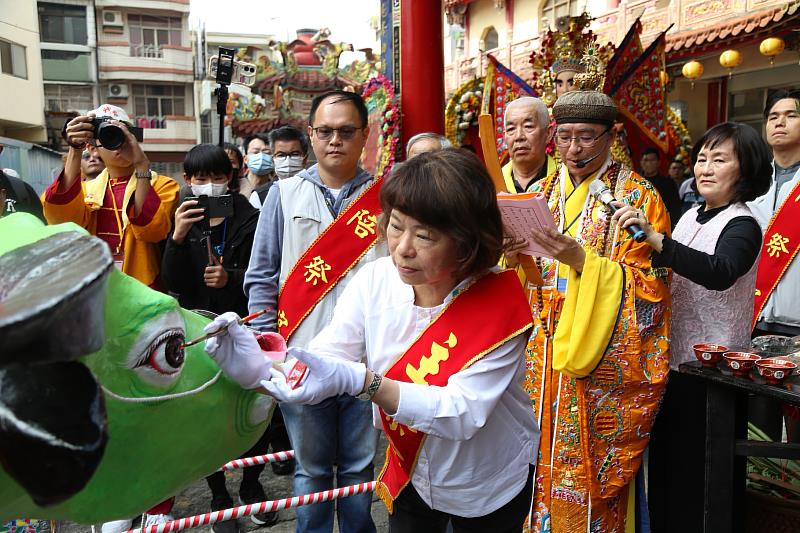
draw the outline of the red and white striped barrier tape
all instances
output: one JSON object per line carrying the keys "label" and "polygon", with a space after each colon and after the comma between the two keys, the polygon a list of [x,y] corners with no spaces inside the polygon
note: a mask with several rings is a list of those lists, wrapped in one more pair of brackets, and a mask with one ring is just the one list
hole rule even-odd
{"label": "red and white striped barrier tape", "polygon": [[174,520],[161,524],[128,531],[127,533],[169,533],[212,524],[223,521],[246,517],[256,514],[278,511],[283,509],[324,502],[340,498],[347,497],[374,490],[377,481],[363,483],[279,500],[269,501],[226,509]]}
{"label": "red and white striped barrier tape", "polygon": [[287,451],[281,451],[270,454],[238,459],[231,461],[222,466],[220,470],[224,471],[236,469],[269,463],[287,461],[294,458],[294,450],[289,450]]}

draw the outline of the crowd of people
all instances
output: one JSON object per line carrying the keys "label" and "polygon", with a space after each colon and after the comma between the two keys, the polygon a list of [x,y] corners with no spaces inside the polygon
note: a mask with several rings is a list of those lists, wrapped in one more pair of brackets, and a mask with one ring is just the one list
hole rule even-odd
{"label": "crowd of people", "polygon": [[[280,401],[269,429],[244,457],[293,448],[297,463],[275,467],[275,474],[293,474],[295,496],[373,480],[379,429],[391,443],[375,490],[390,510],[389,531],[553,531],[699,531],[702,526],[702,454],[704,427],[702,386],[678,373],[678,365],[693,359],[692,343],[710,342],[747,350],[753,335],[800,336],[797,243],[787,240],[800,194],[800,91],[774,91],[766,102],[764,137],[748,125],[730,122],[713,126],[695,143],[688,168],[679,159],[666,166],[658,149],[643,151],[639,173],[615,159],[617,105],[601,91],[573,88],[569,79],[551,110],[534,97],[520,97],[505,107],[504,136],[510,158],[499,179],[507,193],[541,192],[557,229],[531,229],[523,242],[505,237],[495,183],[478,156],[431,132],[413,136],[388,178],[376,179],[358,165],[369,134],[367,106],[355,92],[331,91],[313,98],[306,132],[288,125],[244,139],[243,146],[200,144],[185,154],[183,184],[154,172],[124,110],[110,104],[68,121],[63,132],[69,147],[63,169],[40,198],[9,172],[0,174],[0,215],[27,210],[52,223],[75,222],[108,244],[117,268],[152,288],[173,294],[183,307],[216,314],[207,331],[225,327],[228,333],[208,340],[206,350],[230,379]],[[297,532],[309,533],[351,532],[375,532],[369,493],[298,508]],[[268,500],[259,479],[264,467],[246,469],[237,495],[243,504]],[[266,357],[251,330],[278,333],[288,347],[283,366]],[[536,283],[513,270],[530,241],[546,252],[534,260],[543,281]],[[208,476],[212,511],[235,505],[221,472]],[[105,118],[124,133],[124,143],[111,150],[96,138],[92,119]],[[168,520],[171,500],[148,510],[149,524]],[[613,196],[613,211],[593,192],[598,183]],[[104,533],[128,529],[129,517],[103,526]],[[237,532],[236,520],[214,524],[214,532]],[[263,309],[267,311],[244,328],[237,318]],[[276,512],[252,516],[257,524],[274,524]],[[291,382],[288,369],[305,369],[303,380]],[[785,420],[791,438],[798,434],[798,420]],[[649,448],[647,482],[642,466]]]}

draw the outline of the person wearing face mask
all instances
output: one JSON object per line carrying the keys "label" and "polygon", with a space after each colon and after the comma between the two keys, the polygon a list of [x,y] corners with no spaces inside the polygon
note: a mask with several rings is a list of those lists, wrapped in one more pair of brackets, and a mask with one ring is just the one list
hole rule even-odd
{"label": "person wearing face mask", "polygon": [[244,162],[247,167],[246,179],[240,181],[240,193],[246,197],[255,208],[260,209],[270,188],[275,181],[274,162],[267,134],[263,133],[257,133],[246,138],[244,145],[245,153]]}
{"label": "person wearing face mask", "polygon": [[276,174],[279,179],[290,178],[305,168],[308,160],[308,140],[301,130],[293,126],[287,125],[271,131],[268,135],[270,147],[272,151]]}
{"label": "person wearing face mask", "polygon": [[[242,289],[244,272],[248,263],[259,212],[240,195],[233,194],[233,215],[229,217],[206,219],[196,200],[187,199],[176,209],[174,229],[167,241],[162,264],[162,277],[168,289],[178,295],[178,300],[183,307],[191,309],[203,309],[218,313],[229,311],[247,311],[247,299]],[[209,144],[202,144],[190,149],[184,161],[184,180],[194,196],[218,197],[229,192],[229,184],[232,179],[232,164],[222,148]],[[207,234],[204,218],[210,227],[211,255],[206,244]]]}

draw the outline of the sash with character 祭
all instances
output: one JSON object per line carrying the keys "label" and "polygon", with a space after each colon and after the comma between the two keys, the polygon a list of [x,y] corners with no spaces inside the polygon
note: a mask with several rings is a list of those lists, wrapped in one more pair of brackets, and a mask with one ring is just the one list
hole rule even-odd
{"label": "sash with character \u796d", "polygon": [[770,222],[764,234],[756,278],[754,307],[754,311],[751,329],[755,328],[759,316],[768,299],[800,249],[800,224],[796,223],[800,215],[800,182],[798,182],[777,211]]}
{"label": "sash with character \u796d", "polygon": [[278,331],[287,341],[302,322],[329,291],[350,271],[377,241],[377,218],[380,213],[379,195],[382,179],[377,179],[357,198],[322,232],[291,269],[281,288],[278,301],[278,315],[277,319]]}
{"label": "sash with character \u796d", "polygon": [[[532,326],[532,315],[515,271],[506,271],[501,273],[490,273],[471,284],[455,297],[414,342],[390,367],[385,376],[393,380],[429,386],[445,386],[452,375],[467,368],[504,343]],[[380,410],[383,428],[389,440],[385,464],[378,478],[376,492],[386,505],[390,513],[393,512],[393,502],[409,482],[426,435],[397,422]]]}

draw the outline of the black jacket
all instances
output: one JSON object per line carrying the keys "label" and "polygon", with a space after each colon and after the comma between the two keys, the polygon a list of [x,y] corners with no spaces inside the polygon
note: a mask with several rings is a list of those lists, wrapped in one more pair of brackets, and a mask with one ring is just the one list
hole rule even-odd
{"label": "black jacket", "polygon": [[170,235],[167,241],[162,260],[161,278],[171,293],[176,293],[181,306],[188,309],[204,309],[218,314],[229,311],[237,312],[241,317],[248,314],[247,298],[243,289],[244,275],[248,265],[259,213],[242,195],[234,193],[234,215],[228,219],[227,235],[223,255],[223,266],[228,275],[228,281],[225,287],[218,289],[207,287],[204,282],[204,272],[209,260],[204,236],[198,224],[193,225],[182,244],[175,243]]}
{"label": "black jacket", "polygon": [[8,175],[0,170],[0,189],[6,189],[6,200],[4,209],[0,209],[0,216],[9,214],[15,212],[26,212],[34,215],[39,218],[42,222],[47,223],[43,213],[43,209],[39,198],[34,189],[26,182],[20,179]]}
{"label": "black jacket", "polygon": [[672,178],[658,175],[647,178],[653,185],[659,193],[670,216],[671,222],[671,226],[673,230],[682,214],[682,206],[677,185]]}

